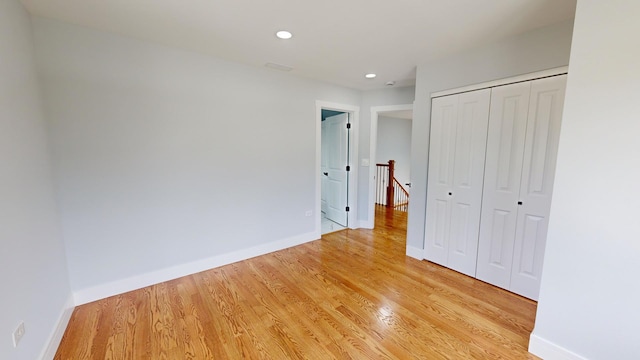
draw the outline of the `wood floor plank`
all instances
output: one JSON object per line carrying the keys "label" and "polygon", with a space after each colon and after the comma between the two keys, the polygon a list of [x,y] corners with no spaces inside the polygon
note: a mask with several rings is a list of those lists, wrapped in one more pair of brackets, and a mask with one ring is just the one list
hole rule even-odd
{"label": "wood floor plank", "polygon": [[536,303],[438,265],[406,257],[406,213],[378,207],[376,211],[376,229],[344,230],[324,236],[316,241],[80,306],[75,309],[55,358],[59,360],[102,359],[537,359],[527,352],[528,338],[533,328]]}

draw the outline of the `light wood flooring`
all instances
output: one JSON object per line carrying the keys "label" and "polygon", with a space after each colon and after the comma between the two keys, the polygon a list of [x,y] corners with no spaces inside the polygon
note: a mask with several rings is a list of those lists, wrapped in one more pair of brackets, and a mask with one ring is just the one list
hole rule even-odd
{"label": "light wood flooring", "polygon": [[320,240],[76,307],[55,359],[442,359],[537,359],[527,352],[528,338],[533,326],[536,303],[426,261],[419,261],[405,256],[406,212],[385,212],[381,207],[376,212],[376,230],[344,230],[326,235]]}

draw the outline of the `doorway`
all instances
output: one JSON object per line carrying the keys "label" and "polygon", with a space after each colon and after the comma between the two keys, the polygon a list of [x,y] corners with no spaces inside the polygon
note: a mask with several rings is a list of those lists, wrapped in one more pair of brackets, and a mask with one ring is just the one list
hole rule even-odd
{"label": "doorway", "polygon": [[413,117],[413,104],[404,104],[406,105],[380,106],[371,108],[370,153],[369,182],[368,221],[364,227],[372,229],[375,227],[375,210],[377,197],[376,191],[378,176],[377,163],[386,164],[391,160],[395,161],[396,182],[410,193],[411,182],[410,178],[411,136],[411,124]]}
{"label": "doorway", "polygon": [[317,133],[316,142],[316,167],[317,171],[316,182],[316,232],[318,237],[325,233],[348,228],[354,229],[358,228],[356,209],[357,205],[357,167],[352,165],[357,164],[357,121],[359,114],[359,108],[353,106],[316,101],[316,129]]}
{"label": "doorway", "polygon": [[348,226],[348,212],[349,206],[348,201],[349,165],[349,144],[350,130],[349,113],[322,109],[321,138],[321,209],[322,221],[321,228],[323,234],[344,229]]}

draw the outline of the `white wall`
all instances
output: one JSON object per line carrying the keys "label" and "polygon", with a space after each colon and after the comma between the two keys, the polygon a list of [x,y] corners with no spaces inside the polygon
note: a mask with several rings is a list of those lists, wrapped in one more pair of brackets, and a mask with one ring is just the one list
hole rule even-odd
{"label": "white wall", "polygon": [[[290,74],[226,62],[215,58],[40,18],[34,21],[37,47],[52,140],[58,190],[72,287],[81,302],[176,276],[215,264],[206,260],[227,254],[236,254],[280,241],[288,243],[313,240],[315,217],[305,217],[305,211],[315,209],[315,100],[360,105],[361,92],[298,78]],[[186,264],[196,264],[188,268],[174,269]]]}
{"label": "white wall", "polygon": [[[70,290],[60,227],[58,221],[54,199],[46,134],[35,66],[32,35],[29,17],[18,0],[2,0],[0,4],[0,204],[0,289],[0,359],[23,360],[37,359],[45,348],[62,315],[69,306]],[[25,335],[17,348],[13,348],[11,334],[20,321],[25,321]]]}
{"label": "white wall", "polygon": [[361,166],[361,159],[369,159],[372,166],[375,166],[375,159],[371,159],[369,142],[371,125],[371,107],[379,106],[400,105],[413,104],[416,90],[412,85],[408,87],[394,87],[376,90],[367,91],[362,93],[362,99],[360,117],[359,165],[358,192],[358,216],[361,222],[365,223],[373,221],[369,217],[369,167],[365,167]]}
{"label": "white wall", "polygon": [[637,187],[640,182],[640,101],[640,73],[639,69],[640,49],[638,45],[640,2],[633,0],[615,0],[611,1],[579,0],[577,10],[556,174],[539,304],[530,350],[548,359],[561,358],[560,354],[573,358],[565,349],[588,359],[640,359],[640,289],[638,276],[640,272],[640,192]]}
{"label": "white wall", "polygon": [[431,102],[430,94],[434,92],[551,68],[568,65],[571,44],[572,20],[548,27],[542,28],[486,46],[418,66],[416,90],[416,100],[414,106],[411,161],[412,193],[408,217],[407,244],[414,254],[416,249],[423,249],[425,222],[426,196]]}
{"label": "white wall", "polygon": [[376,153],[376,163],[386,163],[390,160],[396,160],[395,167],[395,176],[402,185],[408,190],[410,190],[405,184],[410,182],[411,136],[412,119],[403,119],[380,116],[378,118]]}

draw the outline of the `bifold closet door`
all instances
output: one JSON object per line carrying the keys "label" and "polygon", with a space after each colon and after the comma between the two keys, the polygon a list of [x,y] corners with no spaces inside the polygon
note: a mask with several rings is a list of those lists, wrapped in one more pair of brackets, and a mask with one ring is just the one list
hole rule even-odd
{"label": "bifold closet door", "polygon": [[535,300],[538,295],[547,229],[564,97],[566,75],[495,87],[492,93],[486,156],[484,187],[478,251],[477,278]]}
{"label": "bifold closet door", "polygon": [[485,168],[485,174],[479,239],[478,258],[476,278],[503,288],[508,289],[510,285],[517,217],[525,139],[530,96],[531,81],[496,87],[492,89]]}
{"label": "bifold closet door", "polygon": [[475,91],[432,99],[432,108],[426,219],[425,250],[426,259],[471,276],[475,276],[484,166],[490,97],[490,89]]}
{"label": "bifold closet door", "polygon": [[521,206],[519,206],[515,237],[514,256],[509,290],[534,300],[538,299],[543,259],[544,255],[555,171],[567,76],[563,75],[532,81],[520,191]]}

